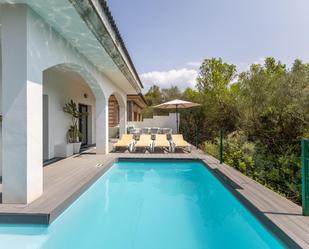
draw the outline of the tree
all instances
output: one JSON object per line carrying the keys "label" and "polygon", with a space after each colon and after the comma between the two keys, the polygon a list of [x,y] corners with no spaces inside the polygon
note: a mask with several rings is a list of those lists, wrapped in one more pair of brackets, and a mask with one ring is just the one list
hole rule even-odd
{"label": "tree", "polygon": [[149,118],[153,117],[154,113],[154,109],[153,106],[156,105],[160,104],[162,101],[162,95],[160,87],[156,85],[153,85],[144,96],[146,101],[148,105],[143,111],[143,117],[145,118]]}
{"label": "tree", "polygon": [[177,86],[171,86],[170,88],[166,88],[162,89],[161,93],[162,97],[162,101],[165,102],[175,99],[180,99],[182,95],[182,94],[180,90]]}
{"label": "tree", "polygon": [[143,116],[147,118],[147,117],[151,117],[155,114],[160,115],[167,115],[169,112],[169,110],[157,109],[155,109],[152,107],[161,103],[175,99],[179,99],[183,96],[180,90],[177,86],[171,86],[170,88],[166,88],[160,89],[160,87],[153,85],[148,91],[145,95],[145,98],[147,102],[148,106],[148,107],[143,110]]}
{"label": "tree", "polygon": [[300,203],[300,163],[299,159],[300,149],[299,142],[301,137],[307,134],[309,121],[308,117],[309,113],[309,85],[308,81],[309,69],[308,65],[296,59],[291,69],[287,69],[285,65],[273,58],[266,58],[263,65],[252,65],[249,70],[240,74],[237,85],[239,90],[237,99],[238,109],[241,115],[240,120],[240,128],[245,131],[250,141],[254,142],[256,149],[254,160],[254,174],[252,175],[255,179],[277,191],[284,194],[296,202]]}
{"label": "tree", "polygon": [[160,104],[162,100],[162,96],[160,87],[156,85],[153,85],[144,96],[146,100],[148,105],[150,106]]}
{"label": "tree", "polygon": [[218,92],[227,88],[227,87],[232,81],[236,76],[236,66],[232,64],[223,63],[221,58],[212,58],[210,59],[205,59],[201,65],[199,74],[197,78],[197,82],[196,86],[199,92],[205,93],[213,91]]}
{"label": "tree", "polygon": [[205,134],[201,135],[204,137],[213,138],[218,134],[219,129],[223,128],[227,132],[231,132],[235,130],[238,122],[238,112],[235,99],[235,89],[231,90],[231,85],[236,76],[236,66],[232,64],[224,63],[221,58],[214,58],[210,59],[205,59],[201,65],[199,74],[197,78],[197,82],[196,87],[199,93],[202,94],[202,110],[206,119],[204,122],[206,126]]}

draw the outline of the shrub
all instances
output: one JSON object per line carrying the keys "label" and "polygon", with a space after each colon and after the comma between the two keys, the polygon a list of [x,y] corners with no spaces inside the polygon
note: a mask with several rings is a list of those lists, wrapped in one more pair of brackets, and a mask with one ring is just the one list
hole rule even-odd
{"label": "shrub", "polygon": [[[224,141],[224,162],[228,165],[238,170],[248,176],[297,203],[301,203],[301,168],[299,154],[299,146],[291,144],[285,146],[285,151],[281,154],[272,154],[264,144],[257,140],[255,141],[249,141],[243,132],[234,132],[227,136]],[[213,141],[206,141],[204,144],[204,149],[205,153],[209,154],[219,159],[219,139],[217,138]]]}
{"label": "shrub", "polygon": [[205,152],[206,153],[216,158],[219,158],[219,148],[218,143],[214,143],[210,141],[206,141],[204,144],[204,148],[203,148]]}

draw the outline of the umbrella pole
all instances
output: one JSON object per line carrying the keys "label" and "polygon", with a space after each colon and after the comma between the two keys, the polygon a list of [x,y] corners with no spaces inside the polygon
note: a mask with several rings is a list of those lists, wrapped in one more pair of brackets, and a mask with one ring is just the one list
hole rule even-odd
{"label": "umbrella pole", "polygon": [[178,122],[179,122],[178,119],[178,107],[177,109],[178,105],[176,105],[176,129],[177,135],[179,133]]}

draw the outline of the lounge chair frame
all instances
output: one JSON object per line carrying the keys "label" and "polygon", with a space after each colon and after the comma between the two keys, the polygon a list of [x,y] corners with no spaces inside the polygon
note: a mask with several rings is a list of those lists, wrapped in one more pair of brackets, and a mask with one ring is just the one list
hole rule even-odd
{"label": "lounge chair frame", "polygon": [[[111,151],[116,152],[117,148],[127,148],[129,151],[130,152],[132,151],[132,147],[134,143],[133,135],[129,134],[124,134],[120,140],[113,145],[113,150]],[[128,138],[128,141],[129,143],[125,145],[118,145],[116,144],[122,140],[126,141]],[[130,143],[129,141],[130,139],[131,141]],[[127,138],[125,138],[126,136]]]}
{"label": "lounge chair frame", "polygon": [[[157,134],[156,137],[157,138],[153,141],[152,152],[156,151],[155,150],[155,148],[163,148],[163,149],[167,148],[170,153],[172,151],[171,142],[167,139],[167,135],[165,134]],[[168,145],[165,145],[162,143],[167,142]],[[162,139],[165,138],[165,140]]]}
{"label": "lounge chair frame", "polygon": [[182,134],[173,134],[172,137],[172,151],[175,152],[176,148],[185,149],[187,149],[191,154],[192,147],[191,143],[190,145],[185,139],[184,141]]}
{"label": "lounge chair frame", "polygon": [[[139,148],[144,148],[150,152],[152,152],[153,140],[152,142],[151,135],[145,134],[141,134],[139,140],[134,142],[132,146],[132,152],[136,152],[136,149]],[[144,141],[146,144],[142,146],[136,146],[141,140],[146,140]],[[149,138],[149,143],[146,142],[148,141],[144,138]]]}

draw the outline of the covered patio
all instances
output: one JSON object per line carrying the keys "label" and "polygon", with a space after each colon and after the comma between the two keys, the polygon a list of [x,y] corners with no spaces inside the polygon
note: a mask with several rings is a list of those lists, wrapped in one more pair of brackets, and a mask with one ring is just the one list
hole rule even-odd
{"label": "covered patio", "polygon": [[[96,144],[96,154],[103,155],[109,152],[108,144],[109,138],[109,99],[111,95],[117,100],[119,117],[118,122],[120,135],[126,133],[127,115],[127,95],[136,95],[141,93],[142,85],[118,30],[105,2],[96,2],[95,5],[81,1],[14,1],[0,0],[0,10],[1,14],[0,27],[0,90],[0,113],[3,118],[0,130],[1,135],[0,144],[1,149],[0,158],[0,175],[2,179],[2,203],[24,205],[32,202],[49,191],[48,180],[45,176],[46,166],[43,171],[43,162],[56,158],[70,156],[72,152],[72,143],[80,142],[86,146]],[[80,119],[78,123],[81,134],[76,141],[71,141],[67,138],[70,125],[70,118],[63,110],[64,105],[71,100],[75,102],[80,112],[87,114],[86,118]]]}

